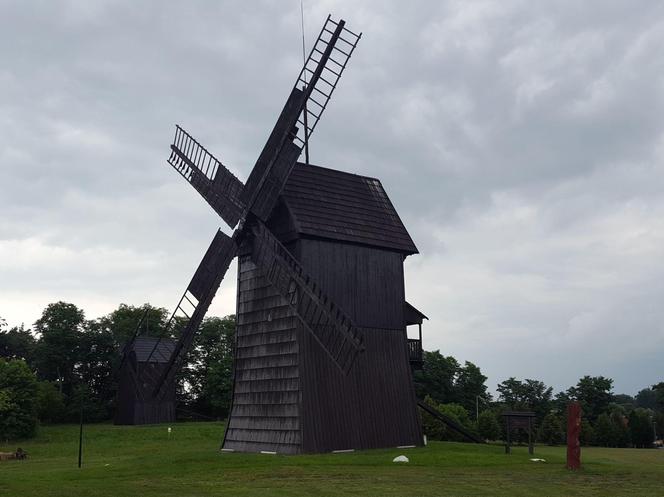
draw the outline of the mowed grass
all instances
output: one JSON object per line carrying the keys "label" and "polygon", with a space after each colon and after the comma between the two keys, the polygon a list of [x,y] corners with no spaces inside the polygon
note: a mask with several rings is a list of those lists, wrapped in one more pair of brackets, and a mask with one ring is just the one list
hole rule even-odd
{"label": "mowed grass", "polygon": [[[119,427],[105,424],[85,426],[84,434],[83,469],[77,469],[78,441],[78,425],[42,427],[38,438],[19,444],[31,455],[27,461],[0,461],[0,496],[161,496],[333,496],[346,495],[379,496],[445,496],[464,497],[487,496],[620,496],[643,497],[664,495],[664,450],[607,449],[589,448],[582,450],[583,470],[571,473],[565,469],[565,449],[561,447],[536,447],[536,457],[547,459],[545,463],[530,462],[526,447],[516,447],[512,455],[505,455],[502,446],[432,442],[428,447],[413,449],[388,449],[349,453],[299,456],[223,453],[218,451],[223,429],[223,423],[175,423],[169,439],[166,425],[132,427]],[[411,463],[393,464],[391,459],[400,454],[408,455]],[[16,444],[1,444],[0,451],[16,450]]]}

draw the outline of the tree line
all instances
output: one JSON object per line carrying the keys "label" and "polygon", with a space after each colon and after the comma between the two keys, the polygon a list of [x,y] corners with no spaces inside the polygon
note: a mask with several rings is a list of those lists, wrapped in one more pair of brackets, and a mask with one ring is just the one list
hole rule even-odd
{"label": "tree line", "polygon": [[[143,314],[148,311],[138,333],[145,336],[174,337],[178,332],[181,322],[177,322],[167,330],[169,314],[166,309],[146,305],[138,307],[123,304],[107,315],[97,319],[87,320],[83,311],[72,303],[59,302],[48,305],[31,330],[22,325],[9,328],[5,320],[0,317],[0,440],[32,437],[39,423],[55,423],[78,422],[81,406],[89,423],[112,419],[115,409],[117,386],[117,371],[120,364],[123,347],[134,334]],[[233,334],[235,326],[234,316],[221,317],[208,317],[203,322],[188,357],[188,363],[178,375],[178,403],[180,417],[222,418],[227,415],[230,402],[231,386]]]}
{"label": "tree line", "polygon": [[[57,302],[48,305],[31,329],[20,326],[11,327],[0,317],[0,439],[18,439],[33,436],[39,423],[77,422],[82,406],[87,422],[111,420],[115,409],[117,386],[117,373],[123,347],[136,331],[142,336],[175,337],[182,323],[177,321],[168,329],[168,310],[147,305],[138,307],[122,304],[112,312],[97,319],[87,320],[83,310],[71,303]],[[579,400],[583,409],[582,443],[619,447],[652,445],[656,433],[664,433],[664,382],[642,389],[635,397],[613,393],[613,380],[602,376],[581,378],[575,385],[554,395],[553,388],[538,380],[509,378],[498,385],[496,399],[489,393],[485,377],[477,365],[467,361],[461,364],[453,356],[444,356],[438,351],[425,351],[422,371],[414,371],[415,393],[485,439],[498,440],[504,437],[501,413],[507,410],[532,410],[536,413],[537,441],[550,444],[565,443],[565,409],[570,400]],[[186,365],[178,376],[177,402],[179,418],[222,419],[227,417],[231,399],[234,316],[206,318],[197,334]],[[423,429],[431,439],[459,440],[458,435],[428,415],[423,413]],[[147,309],[146,319],[136,328]]]}
{"label": "tree line", "polygon": [[[657,435],[660,439],[664,433],[664,381],[642,389],[634,396],[613,393],[613,380],[602,376],[584,376],[574,385],[565,390],[554,394],[554,389],[541,381],[533,379],[520,380],[512,377],[498,384],[496,400],[487,392],[486,379],[477,366],[468,362],[461,366],[454,357],[442,355],[439,351],[425,352],[423,370],[415,373],[414,378],[418,395],[469,429],[487,440],[502,440],[505,436],[501,413],[509,410],[534,412],[536,416],[535,431],[536,441],[553,445],[566,443],[566,408],[571,401],[578,401],[582,407],[581,445],[595,445],[611,447],[651,447]],[[423,417],[424,430],[431,437],[444,440],[461,440],[460,436],[425,413]],[[522,431],[516,434],[518,440],[525,440],[528,436]]]}

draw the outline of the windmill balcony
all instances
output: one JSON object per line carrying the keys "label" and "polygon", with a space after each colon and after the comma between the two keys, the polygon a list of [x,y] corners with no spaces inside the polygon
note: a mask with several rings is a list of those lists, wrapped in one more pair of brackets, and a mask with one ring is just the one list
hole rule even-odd
{"label": "windmill balcony", "polygon": [[410,337],[407,341],[408,345],[409,359],[411,366],[416,369],[421,369],[423,364],[423,356],[422,341],[419,339],[410,339]]}

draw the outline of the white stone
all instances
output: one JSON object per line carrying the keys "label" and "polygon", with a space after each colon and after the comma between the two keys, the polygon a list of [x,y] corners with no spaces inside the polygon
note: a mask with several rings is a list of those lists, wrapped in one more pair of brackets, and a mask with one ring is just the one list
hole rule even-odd
{"label": "white stone", "polygon": [[393,462],[405,462],[405,463],[409,462],[409,458],[404,455],[399,455],[393,459]]}

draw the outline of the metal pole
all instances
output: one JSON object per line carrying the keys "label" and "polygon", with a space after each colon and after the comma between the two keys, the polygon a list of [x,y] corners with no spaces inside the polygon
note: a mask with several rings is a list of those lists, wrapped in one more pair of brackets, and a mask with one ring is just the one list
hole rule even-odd
{"label": "metal pole", "polygon": [[[309,145],[308,141],[309,137],[308,122],[308,115],[307,106],[305,100],[303,117],[304,123],[304,131],[305,153],[305,164],[308,165],[310,164],[309,157]],[[303,85],[303,91],[307,90],[306,89],[306,85]]]}
{"label": "metal pole", "polygon": [[78,468],[81,468],[82,464],[82,446],[83,424],[83,401],[81,398],[80,419],[79,441],[78,462]]}
{"label": "metal pole", "polygon": [[528,418],[528,438],[529,454],[533,456],[534,450],[533,440],[532,431],[532,418]]}
{"label": "metal pole", "polygon": [[[308,121],[306,101],[305,100],[303,117],[304,125],[304,135],[305,157],[305,164],[309,166],[309,159],[308,126]],[[302,39],[302,48],[303,62],[306,67],[305,34],[304,21],[303,4],[303,0],[301,0],[300,4],[301,8],[301,17]],[[306,85],[303,86],[303,91],[307,90],[306,89]]]}

